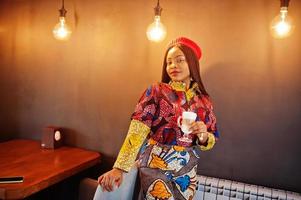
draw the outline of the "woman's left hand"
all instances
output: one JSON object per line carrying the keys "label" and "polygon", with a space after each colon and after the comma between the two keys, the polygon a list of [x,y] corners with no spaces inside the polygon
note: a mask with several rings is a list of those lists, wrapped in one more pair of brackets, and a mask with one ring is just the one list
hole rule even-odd
{"label": "woman's left hand", "polygon": [[200,140],[200,135],[202,134],[202,140],[199,141],[202,143],[205,143],[206,142],[208,138],[208,134],[207,127],[203,121],[197,121],[192,123],[190,129],[193,132],[190,134],[194,134],[198,136]]}

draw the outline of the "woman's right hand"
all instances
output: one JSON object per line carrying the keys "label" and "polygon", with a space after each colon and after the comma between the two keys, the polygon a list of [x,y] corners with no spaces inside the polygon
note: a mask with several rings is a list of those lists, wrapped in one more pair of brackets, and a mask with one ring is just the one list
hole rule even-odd
{"label": "woman's right hand", "polygon": [[108,191],[109,192],[113,191],[114,186],[115,184],[118,188],[121,185],[122,181],[123,173],[124,173],[123,171],[119,169],[113,168],[113,169],[105,173],[98,178],[98,183],[102,186],[102,190],[104,191]]}

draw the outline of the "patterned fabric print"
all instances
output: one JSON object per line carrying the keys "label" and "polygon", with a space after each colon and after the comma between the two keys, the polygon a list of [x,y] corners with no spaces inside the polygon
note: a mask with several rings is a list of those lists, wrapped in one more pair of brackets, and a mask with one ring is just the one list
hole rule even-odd
{"label": "patterned fabric print", "polygon": [[[213,133],[215,137],[219,136],[216,126],[216,121],[211,101],[208,96],[203,95],[199,93],[199,89],[197,83],[193,83],[191,88],[186,91],[185,85],[181,82],[171,82],[170,84],[162,83],[154,84],[145,91],[136,107],[136,109],[131,118],[141,121],[151,128],[150,137],[162,144],[177,145],[188,145],[182,143],[178,140],[183,134],[177,124],[177,118],[181,115],[183,111],[192,111],[198,113],[197,121],[204,121],[207,126],[208,131]],[[196,145],[196,138],[193,134],[189,136],[195,141],[192,145]]]}
{"label": "patterned fabric print", "polygon": [[186,147],[171,145],[162,145],[150,139],[147,145],[146,149],[141,157],[141,165],[139,169],[144,198],[149,200],[154,199],[166,199],[170,200],[172,199],[183,200],[192,199],[195,193],[196,185],[196,174],[198,155],[194,148],[190,147],[186,148]]}
{"label": "patterned fabric print", "polygon": [[152,125],[152,122],[154,118],[155,113],[157,109],[157,93],[156,88],[149,87],[143,94],[139,101],[139,102],[136,106],[135,111],[132,116],[132,120],[133,119],[140,121],[144,123],[149,127],[153,126]]}
{"label": "patterned fabric print", "polygon": [[[204,121],[209,132],[213,133],[214,137],[212,137],[213,141],[209,140],[206,147],[200,145],[200,150],[208,150],[212,148],[216,140],[219,136],[216,126],[216,120],[213,111],[211,102],[208,96],[202,95],[199,91],[197,83],[193,83],[191,88],[187,91],[184,84],[180,82],[171,82],[170,84],[162,83],[154,84],[145,90],[138,103],[132,116],[132,120],[136,123],[140,124],[134,132],[134,134],[129,130],[128,134],[116,161],[114,167],[128,171],[134,163],[135,157],[137,156],[138,150],[142,144],[145,137],[151,138],[162,144],[169,145],[187,146],[187,144],[181,143],[178,139],[182,137],[183,133],[177,124],[177,120],[183,111],[192,111],[198,114],[197,121]],[[197,145],[197,137],[191,134],[189,137],[194,141],[190,146]],[[153,159],[159,164],[164,164],[159,160],[160,156],[156,153]],[[131,144],[132,138],[139,138],[139,142],[135,142],[135,145]],[[177,161],[173,159],[173,162],[167,163],[166,168],[170,167]],[[132,124],[131,122],[130,129],[131,129]]]}
{"label": "patterned fabric print", "polygon": [[186,97],[187,101],[189,101],[196,95],[196,91],[198,91],[198,85],[196,83],[192,85],[192,87],[188,90],[186,92],[186,85],[182,82],[172,82],[172,81],[169,83],[174,90],[178,91],[185,92]]}
{"label": "patterned fabric print", "polygon": [[197,120],[201,119],[207,126],[207,130],[212,133],[213,133],[216,139],[218,139],[219,135],[219,133],[217,129],[216,120],[216,118],[213,112],[213,106],[209,98],[200,98],[199,96],[195,96],[194,98],[193,96],[193,101],[198,102],[198,104],[192,104],[191,109],[192,110],[196,111],[196,112],[198,116]]}
{"label": "patterned fabric print", "polygon": [[113,167],[116,168],[121,169],[125,171],[129,171],[133,165],[133,163],[134,163],[139,150],[143,142],[146,138],[150,131],[149,127],[148,127],[144,124],[141,122],[136,120],[132,120],[130,126],[127,136],[124,142],[117,158],[115,162]]}
{"label": "patterned fabric print", "polygon": [[193,169],[184,175],[177,177],[172,178],[175,180],[176,184],[176,186],[182,195],[186,197],[192,197],[194,196],[197,183],[195,182],[197,182],[196,177],[197,167],[196,165]]}
{"label": "patterned fabric print", "polygon": [[178,146],[173,146],[173,148],[163,148],[156,145],[155,145],[150,153],[149,159],[147,165],[152,168],[157,168],[167,170],[172,170],[177,172],[183,168],[189,161],[190,157],[188,153],[186,152],[184,147]]}
{"label": "patterned fabric print", "polygon": [[147,197],[148,200],[153,199],[155,200],[160,199],[164,199],[172,200],[174,199],[170,190],[163,180],[159,179],[155,181],[150,185],[150,186],[147,192],[149,195]]}

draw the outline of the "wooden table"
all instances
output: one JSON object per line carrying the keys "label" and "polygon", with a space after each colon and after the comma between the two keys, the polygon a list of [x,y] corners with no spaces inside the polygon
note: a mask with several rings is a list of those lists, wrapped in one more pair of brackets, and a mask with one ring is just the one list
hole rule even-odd
{"label": "wooden table", "polygon": [[0,184],[0,199],[21,199],[61,181],[81,171],[93,166],[99,162],[100,162],[100,153],[72,147],[64,146],[54,150],[41,149],[40,145],[40,141],[30,140],[11,140],[11,141],[0,143],[0,177],[7,176],[24,176],[24,183]]}

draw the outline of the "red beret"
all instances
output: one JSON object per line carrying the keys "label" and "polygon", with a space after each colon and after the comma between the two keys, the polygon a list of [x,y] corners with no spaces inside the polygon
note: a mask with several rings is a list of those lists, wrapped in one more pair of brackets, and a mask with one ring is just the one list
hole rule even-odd
{"label": "red beret", "polygon": [[169,48],[178,44],[184,45],[188,47],[193,50],[193,51],[198,59],[200,59],[202,55],[201,49],[200,48],[196,43],[189,39],[184,37],[181,37],[177,38],[171,41],[168,46]]}

